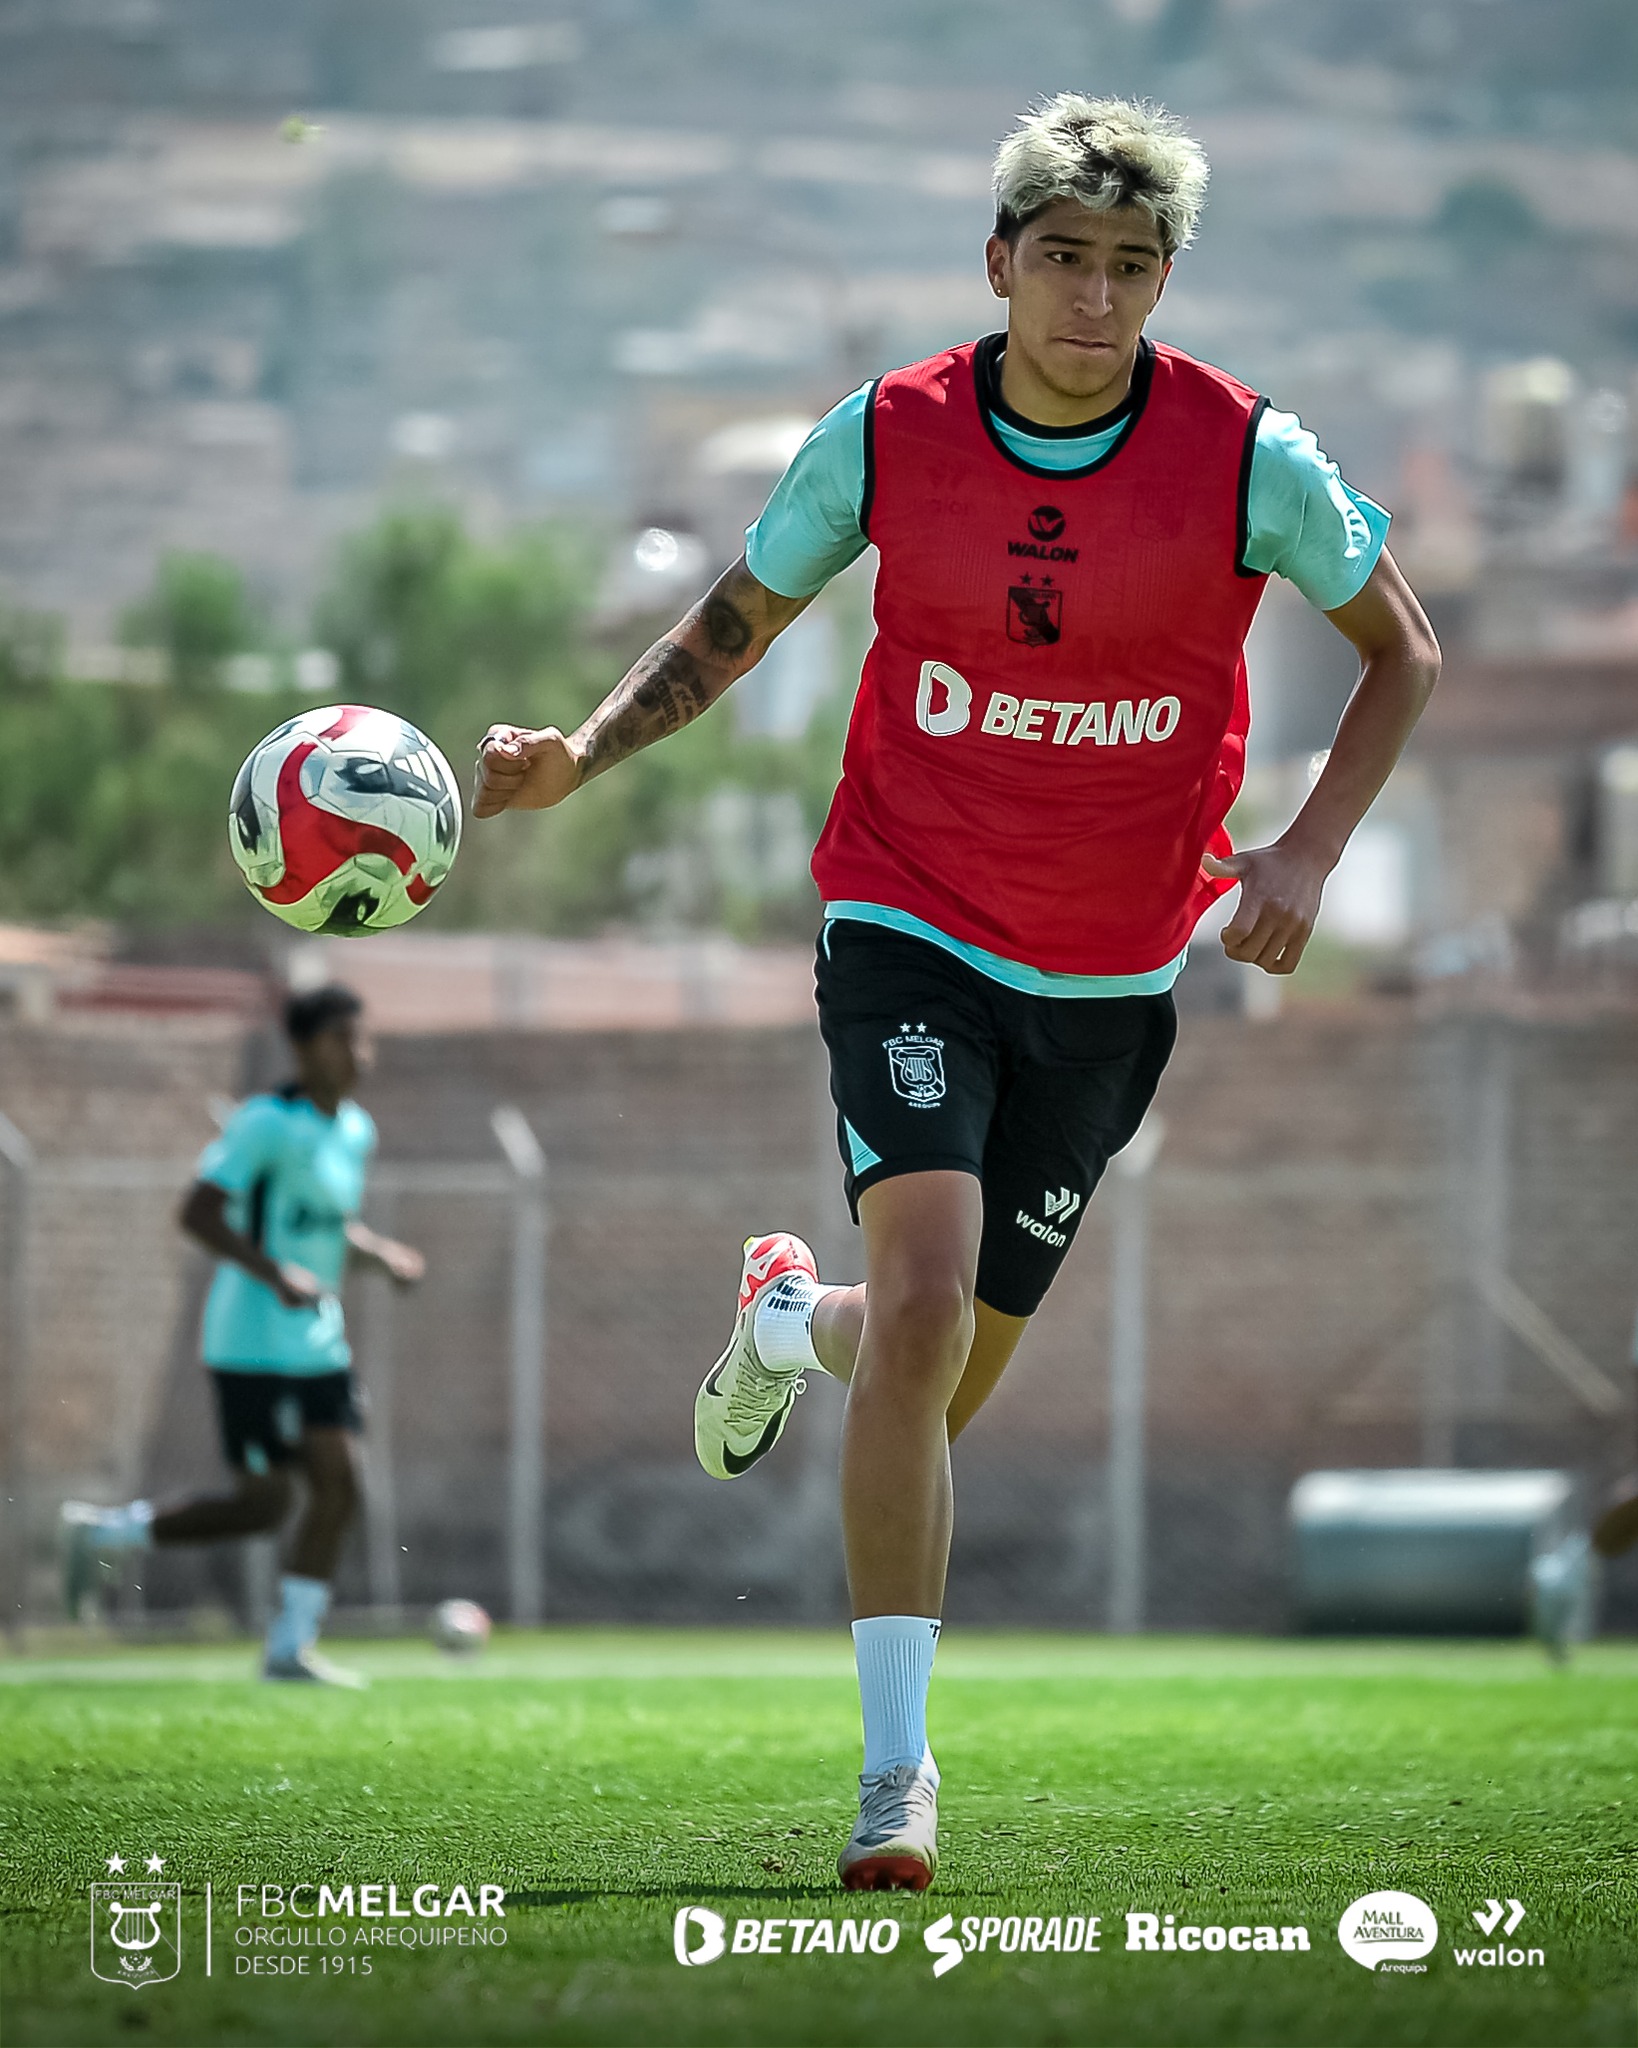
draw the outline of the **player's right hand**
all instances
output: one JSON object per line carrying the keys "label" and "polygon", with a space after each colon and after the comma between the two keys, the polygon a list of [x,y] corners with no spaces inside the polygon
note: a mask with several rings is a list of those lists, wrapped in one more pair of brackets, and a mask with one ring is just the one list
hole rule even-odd
{"label": "player's right hand", "polygon": [[318,1307],[326,1291],[318,1277],[305,1268],[292,1262],[280,1262],[276,1270],[275,1289],[283,1306],[294,1309],[313,1309]]}
{"label": "player's right hand", "polygon": [[479,746],[473,809],[475,818],[484,819],[509,809],[536,809],[554,806],[579,786],[582,770],[581,759],[561,730],[551,727],[535,731],[508,725],[492,725]]}

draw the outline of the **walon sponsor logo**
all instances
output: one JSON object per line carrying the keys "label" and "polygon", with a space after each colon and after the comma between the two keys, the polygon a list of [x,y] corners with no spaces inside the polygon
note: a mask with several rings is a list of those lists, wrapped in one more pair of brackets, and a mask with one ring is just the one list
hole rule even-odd
{"label": "walon sponsor logo", "polygon": [[1008,542],[1008,553],[1013,556],[1056,562],[1075,563],[1078,558],[1078,547],[1057,544],[1065,529],[1066,519],[1061,509],[1050,505],[1040,505],[1032,511],[1027,521],[1030,540],[1013,540]]}
{"label": "walon sponsor logo", "polygon": [[1514,1897],[1504,1902],[1492,1898],[1486,1900],[1484,1907],[1472,1909],[1471,1917],[1484,1936],[1491,1937],[1500,1933],[1504,1940],[1494,1945],[1480,1948],[1453,1947],[1452,1954],[1457,1965],[1467,1967],[1512,1968],[1545,1966],[1545,1951],[1540,1947],[1508,1946],[1506,1940],[1517,1932],[1526,1916],[1526,1908]]}

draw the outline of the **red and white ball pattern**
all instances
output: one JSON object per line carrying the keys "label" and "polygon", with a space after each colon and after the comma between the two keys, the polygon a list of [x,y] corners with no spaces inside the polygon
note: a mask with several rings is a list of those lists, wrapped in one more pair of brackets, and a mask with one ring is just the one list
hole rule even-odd
{"label": "red and white ball pattern", "polygon": [[452,867],[462,830],[460,794],[448,762],[429,738],[395,713],[350,704],[307,711],[281,725],[253,750],[236,777],[230,804],[229,845],[249,887],[275,916],[308,933],[353,935],[403,924],[425,907]]}

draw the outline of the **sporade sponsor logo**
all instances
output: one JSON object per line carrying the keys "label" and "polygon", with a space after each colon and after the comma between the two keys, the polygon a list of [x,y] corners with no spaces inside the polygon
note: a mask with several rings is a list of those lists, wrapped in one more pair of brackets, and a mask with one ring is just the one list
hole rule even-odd
{"label": "sporade sponsor logo", "polygon": [[966,1954],[987,1952],[993,1943],[1001,1953],[1099,1953],[1099,1916],[973,1916],[962,1919],[958,1937],[954,1915],[946,1914],[923,1930],[923,1944],[934,1957],[933,1974],[938,1978],[957,1966]]}

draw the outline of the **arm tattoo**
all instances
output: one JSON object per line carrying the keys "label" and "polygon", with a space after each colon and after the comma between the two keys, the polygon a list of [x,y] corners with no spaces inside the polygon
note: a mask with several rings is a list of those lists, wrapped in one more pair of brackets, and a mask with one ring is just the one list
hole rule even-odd
{"label": "arm tattoo", "polygon": [[736,660],[747,651],[754,637],[751,623],[730,598],[713,594],[704,602],[703,619],[714,652]]}
{"label": "arm tattoo", "polygon": [[662,640],[642,658],[589,723],[582,773],[586,779],[685,725],[707,708],[715,696],[694,655],[670,640]]}
{"label": "arm tattoo", "polygon": [[754,625],[741,606],[719,589],[709,594],[681,630],[698,645],[702,635],[705,645],[698,654],[672,637],[662,640],[647,652],[586,724],[582,774],[584,780],[675,731],[707,709],[745,667],[755,638]]}

